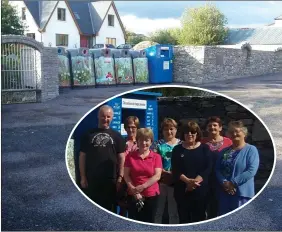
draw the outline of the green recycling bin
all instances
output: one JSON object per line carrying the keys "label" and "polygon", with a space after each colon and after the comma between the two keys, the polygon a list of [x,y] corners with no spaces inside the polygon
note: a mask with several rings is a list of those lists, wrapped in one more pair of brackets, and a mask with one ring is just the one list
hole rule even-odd
{"label": "green recycling bin", "polygon": [[70,74],[69,61],[68,54],[65,48],[63,47],[58,47],[58,51],[59,65],[59,75],[58,73],[59,79],[59,86],[62,87],[70,87],[71,85]]}
{"label": "green recycling bin", "polygon": [[91,49],[89,50],[92,55],[93,61],[94,59],[95,75],[96,85],[116,85],[115,73],[114,66],[113,52],[109,49]]}
{"label": "green recycling bin", "polygon": [[137,51],[131,50],[133,51],[130,51],[132,57],[133,63],[134,78],[134,82],[135,84],[139,84],[144,83],[142,84],[149,83],[149,79],[148,64],[148,59],[146,56],[146,52],[145,50]]}
{"label": "green recycling bin", "polygon": [[131,55],[129,51],[130,50],[122,49],[121,49],[120,53],[118,53],[114,54],[115,66],[116,76],[117,84],[133,84],[134,80],[133,79],[133,68]]}
{"label": "green recycling bin", "polygon": [[80,48],[76,49],[70,49],[68,50],[70,54],[71,60],[72,69],[73,83],[74,86],[91,86],[95,85],[95,81],[93,63],[92,57],[89,54],[89,49],[87,48]]}

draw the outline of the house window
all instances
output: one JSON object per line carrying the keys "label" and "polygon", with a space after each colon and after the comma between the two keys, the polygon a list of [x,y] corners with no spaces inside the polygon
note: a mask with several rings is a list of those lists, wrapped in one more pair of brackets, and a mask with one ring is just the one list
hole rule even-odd
{"label": "house window", "polygon": [[31,37],[31,38],[35,39],[35,33],[27,33],[26,35],[27,37]]}
{"label": "house window", "polygon": [[68,35],[66,34],[56,34],[56,46],[68,46]]}
{"label": "house window", "polygon": [[66,21],[66,9],[62,8],[58,8],[57,11],[58,16],[58,20],[62,21]]}
{"label": "house window", "polygon": [[22,20],[26,20],[26,8],[24,6],[22,9]]}
{"label": "house window", "polygon": [[114,26],[114,15],[110,15],[109,13],[108,18],[108,26]]}
{"label": "house window", "polygon": [[115,46],[116,46],[116,38],[108,38],[107,36],[106,40],[106,44],[111,44]]}

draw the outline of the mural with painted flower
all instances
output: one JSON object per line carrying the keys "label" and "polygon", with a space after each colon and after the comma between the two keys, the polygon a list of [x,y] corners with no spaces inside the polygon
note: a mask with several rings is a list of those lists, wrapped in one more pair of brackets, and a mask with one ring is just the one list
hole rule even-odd
{"label": "mural with painted flower", "polygon": [[118,84],[129,84],[133,83],[133,74],[132,65],[132,61],[131,57],[126,57],[124,58],[116,58],[115,61],[115,68],[117,75],[117,80]]}
{"label": "mural with painted flower", "polygon": [[133,64],[135,76],[135,83],[149,83],[148,63],[148,59],[146,58],[134,58],[133,60]]}
{"label": "mural with painted flower", "polygon": [[97,84],[106,85],[114,85],[116,84],[114,66],[114,59],[111,57],[98,57],[100,58],[95,58],[95,64],[96,78],[96,82]]}
{"label": "mural with painted flower", "polygon": [[93,67],[93,61],[91,57],[78,56],[74,56],[73,58],[72,56],[72,67],[73,73],[74,85],[95,85],[95,81]]}
{"label": "mural with painted flower", "polygon": [[67,57],[63,55],[58,55],[59,61],[59,80],[60,86],[68,86],[68,88],[71,84],[70,79],[70,75],[69,62],[68,57]]}

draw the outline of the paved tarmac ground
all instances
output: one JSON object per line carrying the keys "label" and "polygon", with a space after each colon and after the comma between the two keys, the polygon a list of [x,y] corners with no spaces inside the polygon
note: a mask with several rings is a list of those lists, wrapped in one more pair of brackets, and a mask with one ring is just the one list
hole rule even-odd
{"label": "paved tarmac ground", "polygon": [[77,121],[88,111],[98,103],[121,92],[136,88],[132,86],[126,86],[115,88],[99,88],[74,90],[63,93],[56,99],[45,103],[9,105],[2,105],[2,230],[185,230],[282,230],[282,185],[281,181],[282,173],[282,133],[280,127],[282,123],[282,75],[277,75],[246,78],[198,86],[217,91],[240,101],[251,109],[266,123],[274,138],[277,149],[277,165],[273,176],[267,187],[253,202],[232,215],[214,221],[192,226],[168,227],[149,226],[131,222],[111,215],[90,203],[74,186],[68,174],[65,163],[65,146],[70,133]]}

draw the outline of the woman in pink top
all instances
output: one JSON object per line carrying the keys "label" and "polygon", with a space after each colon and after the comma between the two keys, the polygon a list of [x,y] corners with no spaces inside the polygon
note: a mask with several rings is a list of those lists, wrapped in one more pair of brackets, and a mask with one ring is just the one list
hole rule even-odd
{"label": "woman in pink top", "polygon": [[[127,117],[124,123],[125,129],[127,133],[127,139],[126,146],[125,155],[126,157],[129,153],[137,150],[137,140],[136,142],[137,131],[140,127],[140,123],[138,117],[134,116],[131,116]],[[127,186],[123,178],[121,189],[118,192],[118,205],[120,206],[119,215],[123,216],[127,216],[127,210],[128,206],[127,197]]]}
{"label": "woman in pink top", "polygon": [[127,156],[129,153],[137,150],[137,140],[136,142],[137,131],[140,127],[140,123],[138,117],[134,116],[129,116],[126,120],[124,125],[127,133],[127,138],[125,155]]}
{"label": "woman in pink top", "polygon": [[222,131],[222,122],[220,118],[215,116],[208,118],[206,125],[206,129],[208,133],[208,137],[202,140],[202,142],[207,144],[209,147],[212,152],[213,150],[213,166],[211,174],[209,184],[210,182],[210,189],[208,199],[209,203],[208,204],[207,215],[208,213],[208,219],[213,218],[217,216],[218,206],[217,208],[218,203],[216,193],[216,187],[218,183],[217,182],[215,172],[215,166],[218,155],[221,150],[232,145],[232,140],[228,138],[221,135]]}
{"label": "woman in pink top", "polygon": [[134,219],[140,221],[153,223],[155,217],[157,206],[158,197],[160,193],[159,185],[158,182],[160,179],[162,171],[162,161],[160,155],[150,150],[153,140],[153,133],[151,129],[147,128],[142,128],[137,131],[137,144],[139,149],[128,154],[125,161],[124,178],[126,182],[128,187],[129,199],[129,218]]}

